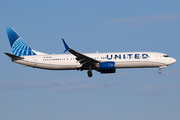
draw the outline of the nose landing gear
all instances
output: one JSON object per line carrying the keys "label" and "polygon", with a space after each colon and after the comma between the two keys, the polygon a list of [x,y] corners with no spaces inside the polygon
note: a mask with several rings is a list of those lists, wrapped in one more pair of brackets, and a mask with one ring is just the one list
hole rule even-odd
{"label": "nose landing gear", "polygon": [[160,75],[162,71],[159,69],[158,72]]}

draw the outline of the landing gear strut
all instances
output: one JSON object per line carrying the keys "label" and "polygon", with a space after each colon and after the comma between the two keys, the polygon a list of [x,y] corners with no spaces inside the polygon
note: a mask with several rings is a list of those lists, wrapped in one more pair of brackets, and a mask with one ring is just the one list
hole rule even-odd
{"label": "landing gear strut", "polygon": [[158,72],[160,75],[162,71],[159,69]]}
{"label": "landing gear strut", "polygon": [[93,73],[92,75],[92,70],[90,70],[87,72],[88,76],[88,77],[92,77]]}

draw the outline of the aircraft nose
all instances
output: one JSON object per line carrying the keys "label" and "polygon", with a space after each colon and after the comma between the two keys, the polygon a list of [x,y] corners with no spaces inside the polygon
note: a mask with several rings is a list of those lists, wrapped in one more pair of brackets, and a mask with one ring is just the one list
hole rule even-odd
{"label": "aircraft nose", "polygon": [[174,64],[176,61],[177,60],[173,58]]}
{"label": "aircraft nose", "polygon": [[176,62],[176,59],[172,58],[171,59],[172,64]]}

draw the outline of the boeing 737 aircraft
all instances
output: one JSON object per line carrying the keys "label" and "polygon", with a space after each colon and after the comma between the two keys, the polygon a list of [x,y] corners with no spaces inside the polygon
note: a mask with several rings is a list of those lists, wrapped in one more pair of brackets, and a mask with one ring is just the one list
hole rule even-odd
{"label": "boeing 737 aircraft", "polygon": [[64,52],[68,51],[72,54],[49,54],[38,52],[30,48],[22,39],[13,28],[10,27],[6,28],[6,29],[10,44],[13,54],[8,53],[4,53],[7,55],[11,58],[12,62],[14,62],[20,64],[24,66],[29,66],[34,68],[38,68],[52,70],[88,70],[88,76],[92,78],[92,70],[95,70],[101,73],[114,73],[116,72],[116,68],[144,68],[157,67],[159,68],[158,73],[161,73],[161,68],[165,68],[170,65],[176,62],[175,58],[170,57],[166,54],[155,52],[127,52],[105,53],[88,53],[84,54],[71,49],[64,39],[62,39],[63,43],[65,47],[65,51]]}

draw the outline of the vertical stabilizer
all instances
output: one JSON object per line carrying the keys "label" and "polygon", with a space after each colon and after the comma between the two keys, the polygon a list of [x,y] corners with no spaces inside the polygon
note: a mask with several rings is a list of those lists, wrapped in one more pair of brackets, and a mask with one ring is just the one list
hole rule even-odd
{"label": "vertical stabilizer", "polygon": [[22,39],[13,28],[9,27],[7,28],[6,29],[6,30],[9,40],[12,50],[13,54],[17,56],[25,56],[32,55],[36,55],[33,51]]}

